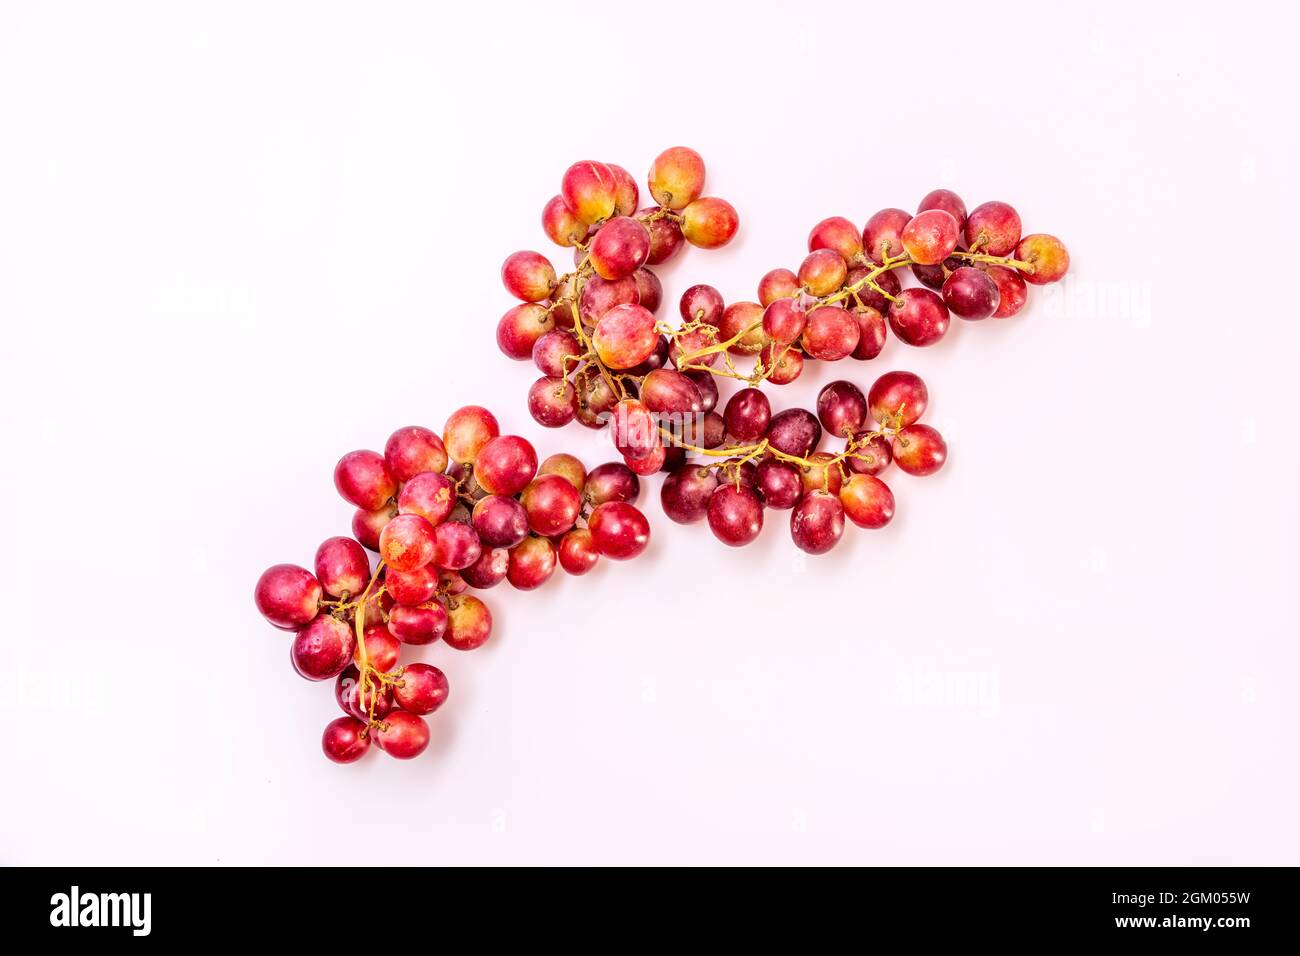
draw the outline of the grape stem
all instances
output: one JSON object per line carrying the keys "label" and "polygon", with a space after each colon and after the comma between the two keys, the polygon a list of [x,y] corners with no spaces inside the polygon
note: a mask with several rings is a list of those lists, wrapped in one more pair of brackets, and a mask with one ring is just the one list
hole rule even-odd
{"label": "grape stem", "polygon": [[[383,728],[387,725],[374,719],[374,709],[381,689],[386,686],[402,686],[403,667],[399,667],[391,672],[379,672],[370,662],[364,635],[365,628],[366,606],[374,586],[385,566],[385,562],[381,558],[356,605],[354,622],[358,651],[358,702],[367,707],[368,725],[365,732],[374,727]],[[382,587],[374,594],[378,597],[386,588]],[[365,704],[368,695],[369,704]]]}
{"label": "grape stem", "polygon": [[997,265],[1033,274],[1035,270],[1033,263],[1006,256],[994,256],[976,252],[954,251],[950,256],[970,262],[976,262]]}
{"label": "grape stem", "polygon": [[366,606],[370,593],[383,569],[386,563],[381,559],[378,563],[358,602],[354,619],[354,624],[359,653],[359,661],[363,676],[370,665],[364,637]]}
{"label": "grape stem", "polygon": [[871,465],[875,460],[874,456],[860,453],[858,449],[881,437],[896,437],[901,428],[906,405],[904,404],[877,430],[873,430],[856,437],[848,437],[844,451],[824,461],[816,461],[771,447],[769,439],[765,438],[755,444],[708,449],[681,441],[669,430],[660,425],[660,433],[673,445],[687,451],[709,457],[730,459],[716,468],[734,470],[737,484],[739,484],[740,467],[747,462],[766,454],[778,460],[792,464],[806,470],[822,467],[824,479],[832,466],[838,467],[843,478],[848,476],[843,461],[852,458]]}

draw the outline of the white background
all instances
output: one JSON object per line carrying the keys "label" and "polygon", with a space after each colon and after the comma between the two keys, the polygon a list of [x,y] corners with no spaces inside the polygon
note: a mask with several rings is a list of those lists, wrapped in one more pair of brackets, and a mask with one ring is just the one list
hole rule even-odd
{"label": "white background", "polygon": [[[1148,14],[1141,5],[641,4],[0,4],[0,321],[4,325],[0,711],[6,725],[0,860],[12,863],[507,862],[1300,863],[1296,753],[1297,410],[1295,11],[1279,4],[1187,5]],[[807,403],[832,376],[867,384],[890,367],[922,373],[952,458],[934,479],[892,478],[900,513],[884,532],[853,530],[829,557],[802,559],[776,512],[759,543],[738,553],[661,515],[656,477],[642,496],[655,533],[645,557],[529,594],[494,591],[495,637],[475,654],[431,649],[453,684],[424,758],[335,767],[319,753],[320,728],[337,714],[330,686],[304,683],[288,667],[285,636],[262,623],[250,600],[256,575],[278,560],[309,564],[318,541],[349,527],[330,475],[337,456],[414,422],[439,427],[455,406],[482,402],[546,453],[574,449],[591,465],[612,457],[605,439],[577,428],[546,433],[527,417],[523,394],[536,372],[497,353],[492,329],[509,302],[496,277],[506,253],[546,246],[537,217],[572,160],[620,162],[641,179],[657,151],[681,142],[705,155],[710,188],[740,209],[742,236],[722,252],[686,251],[663,271],[669,316],[686,285],[705,280],[741,300],[769,267],[797,265],[815,220],[914,204],[935,185],[1017,205],[1029,230],[1057,233],[1072,249],[1073,275],[1010,322],[957,325],[933,350],[891,344],[875,363],[814,367],[777,404]]]}

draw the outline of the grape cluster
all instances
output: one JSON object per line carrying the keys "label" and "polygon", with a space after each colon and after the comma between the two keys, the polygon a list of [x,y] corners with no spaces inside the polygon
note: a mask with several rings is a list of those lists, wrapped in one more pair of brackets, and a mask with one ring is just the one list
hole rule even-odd
{"label": "grape cluster", "polygon": [[[1011,317],[1025,305],[1028,285],[1060,280],[1070,257],[1060,240],[1045,234],[1022,235],[1020,216],[1006,203],[989,201],[969,212],[958,195],[942,188],[926,195],[914,215],[893,207],[872,215],[861,230],[843,216],[824,219],[813,228],[799,269],[771,269],[758,283],[757,300],[726,303],[717,289],[701,283],[682,294],[677,325],[656,319],[663,288],[650,267],[670,259],[685,243],[712,249],[730,242],[739,227],[735,210],[721,199],[703,196],[705,166],[697,152],[676,146],[656,157],[647,180],[655,205],[639,209],[639,186],[621,166],[589,161],[571,165],[541,218],[548,238],[574,250],[574,268],[561,276],[539,252],[514,252],[501,268],[504,286],[519,301],[497,324],[497,345],[511,358],[534,361],[542,375],[528,391],[528,410],[542,426],[607,428],[622,459],[587,471],[579,459],[560,453],[540,463],[526,438],[502,434],[489,411],[470,405],[451,415],[441,435],[416,425],[393,433],[383,451],[350,451],[335,467],[335,487],[355,508],[351,537],[330,537],[317,551],[314,572],[286,563],[267,569],[255,587],[256,606],[272,625],[294,632],[290,660],[309,680],[332,680],[343,715],[328,724],[321,743],[328,758],[346,764],[362,757],[372,741],[392,757],[413,758],[429,744],[427,717],[445,702],[449,685],[442,670],[424,662],[397,666],[402,644],[475,649],[491,636],[492,614],[470,591],[507,581],[520,591],[540,587],[559,568],[583,575],[601,558],[636,558],[648,545],[649,523],[635,506],[640,476],[667,471],[660,497],[665,513],[679,524],[704,521],[726,545],[742,546],[759,536],[767,509],[790,512],[790,533],[798,548],[817,555],[833,549],[848,522],[880,529],[894,516],[895,496],[879,475],[892,464],[911,476],[931,475],[943,466],[948,449],[939,431],[919,421],[930,403],[926,384],[910,371],[887,371],[866,392],[843,378],[825,385],[813,410],[794,408],[774,412],[763,385],[795,381],[808,361],[873,360],[882,353],[889,331],[906,345],[931,347],[946,335],[952,314],[969,321]],[[827,433],[844,446],[833,452],[818,448]],[[722,405],[719,381],[740,383]],[[919,284],[903,288],[905,272]]]}
{"label": "grape cluster", "polygon": [[727,244],[739,229],[736,210],[725,200],[703,196],[705,169],[700,155],[687,147],[673,147],[657,156],[648,175],[649,192],[657,204],[639,210],[639,187],[621,166],[590,161],[574,163],[563,175],[560,193],[544,206],[542,228],[557,245],[574,248],[575,268],[561,276],[541,253],[520,250],[507,258],[501,272],[504,287],[521,303],[509,309],[497,325],[497,345],[510,358],[533,361],[543,375],[528,390],[528,408],[535,421],[546,427],[560,427],[574,420],[593,428],[603,428],[630,385],[669,361],[669,344],[654,316],[662,302],[662,285],[650,266],[666,262],[687,243],[707,250]]}
{"label": "grape cluster", "polygon": [[[661,498],[667,515],[682,523],[705,518],[719,539],[734,546],[753,540],[761,530],[764,507],[791,511],[791,534],[798,547],[813,554],[828,551],[842,535],[845,517],[863,527],[882,527],[893,514],[893,495],[877,474],[892,462],[914,476],[934,473],[946,459],[946,445],[936,429],[917,422],[927,403],[926,385],[910,372],[892,372],[878,378],[866,396],[850,381],[831,382],[819,395],[817,412],[795,408],[773,413],[762,383],[787,384],[799,377],[807,361],[872,360],[881,354],[890,332],[908,346],[933,346],[946,335],[953,314],[968,321],[1011,317],[1025,305],[1028,285],[1058,281],[1068,270],[1069,254],[1058,238],[1042,233],[1023,236],[1019,214],[1005,202],[986,202],[968,213],[963,200],[950,190],[936,189],[923,198],[915,215],[893,207],[872,215],[861,230],[845,217],[824,218],[809,233],[807,254],[796,270],[772,269],[758,282],[757,301],[726,302],[718,289],[702,284],[687,289],[680,301],[681,322],[674,325],[653,318],[663,291],[646,265],[664,260],[685,240],[704,247],[720,246],[734,235],[737,219],[728,204],[703,198],[704,164],[693,150],[677,146],[656,158],[647,181],[658,206],[629,219],[638,188],[620,167],[578,162],[566,172],[562,194],[546,206],[542,224],[551,240],[576,247],[575,270],[560,277],[538,252],[517,252],[508,258],[501,273],[507,290],[526,302],[507,313],[498,327],[498,345],[513,359],[532,359],[544,375],[528,392],[529,411],[542,426],[558,427],[574,421],[610,432],[628,467],[639,475],[668,471]],[[719,412],[719,379],[733,379],[741,385]],[[826,431],[846,443],[836,454],[817,450]],[[899,275],[908,269],[918,284],[905,289]]]}
{"label": "grape cluster", "polygon": [[[544,585],[559,566],[574,576],[588,573],[602,556],[618,560],[634,558],[647,548],[649,523],[632,503],[639,494],[639,478],[622,462],[610,462],[588,471],[574,455],[556,454],[539,463],[534,447],[523,437],[501,434],[495,417],[483,407],[467,406],[450,415],[442,435],[421,426],[404,427],[390,435],[383,453],[361,449],[342,456],[334,471],[335,486],[354,508],[351,537],[330,537],[317,549],[314,572],[292,564],[277,564],[263,573],[255,588],[255,605],[272,625],[295,633],[289,649],[294,669],[312,681],[335,680],[335,696],[344,714],[327,725],[321,742],[329,759],[347,764],[365,755],[372,740],[383,751],[402,760],[415,757],[429,745],[429,729],[423,718],[440,708],[450,690],[443,670],[423,662],[397,666],[402,644],[424,646],[440,640],[456,650],[472,650],[487,642],[493,625],[489,608],[468,590],[490,588],[504,581],[523,591]],[[367,548],[380,556],[373,570]]]}

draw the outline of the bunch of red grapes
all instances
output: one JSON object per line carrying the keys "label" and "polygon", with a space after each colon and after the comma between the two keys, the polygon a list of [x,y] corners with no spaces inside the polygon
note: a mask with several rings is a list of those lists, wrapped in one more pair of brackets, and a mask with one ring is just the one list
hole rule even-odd
{"label": "bunch of red grapes", "polygon": [[[314,572],[292,564],[277,564],[263,573],[255,588],[255,604],[271,625],[295,632],[290,647],[291,664],[306,680],[334,680],[336,698],[344,715],[327,724],[322,740],[323,752],[335,762],[350,763],[365,755],[372,741],[387,754],[402,759],[414,758],[428,746],[430,732],[424,719],[447,699],[449,684],[441,668],[420,662],[397,666],[402,644],[424,646],[440,641],[459,651],[480,647],[491,635],[492,617],[486,605],[468,590],[490,588],[505,580],[519,590],[537,589],[560,567],[574,576],[588,573],[602,556],[623,561],[637,556],[648,546],[649,524],[632,502],[639,494],[639,478],[620,461],[587,470],[575,456],[557,453],[539,464],[533,445],[520,436],[501,435],[496,419],[487,409],[468,405],[449,417],[442,435],[415,425],[392,433],[382,454],[367,450],[348,452],[337,464],[333,478],[340,494],[357,509],[352,520],[352,537],[329,537],[316,551]],[[373,569],[367,550],[379,553]]]}
{"label": "bunch of red grapes", "polygon": [[[533,361],[542,374],[527,394],[530,413],[542,426],[608,428],[622,459],[587,471],[575,457],[560,453],[540,463],[529,441],[500,433],[495,417],[474,405],[451,415],[441,436],[423,427],[402,428],[390,437],[383,452],[351,451],[335,467],[336,488],[356,508],[350,537],[330,537],[317,551],[314,571],[283,563],[264,572],[255,589],[256,606],[273,625],[294,632],[290,657],[297,672],[311,680],[332,680],[343,715],[328,724],[321,743],[328,758],[346,764],[362,757],[372,741],[392,757],[414,758],[429,744],[427,717],[445,702],[449,684],[441,669],[422,662],[398,666],[401,644],[477,648],[491,633],[491,612],[469,589],[487,589],[505,580],[521,591],[540,587],[560,567],[572,574],[586,574],[600,558],[631,559],[646,549],[650,527],[634,502],[641,476],[666,471],[660,501],[672,521],[706,522],[721,541],[739,547],[759,536],[766,509],[789,510],[791,538],[806,553],[825,554],[842,538],[846,519],[864,528],[882,528],[894,516],[895,496],[879,475],[891,464],[914,476],[941,469],[948,452],[940,432],[919,421],[929,402],[927,387],[913,372],[893,371],[878,376],[866,393],[845,379],[823,387],[815,408],[774,411],[762,386],[796,380],[808,361],[872,360],[882,353],[889,332],[909,346],[932,346],[946,335],[952,314],[969,321],[1011,317],[1025,305],[1028,285],[1058,281],[1070,266],[1065,245],[1046,233],[1023,236],[1019,214],[1004,202],[987,202],[970,212],[951,190],[931,191],[914,215],[893,207],[874,214],[861,230],[845,217],[826,218],[813,228],[799,270],[773,269],[758,282],[757,301],[726,302],[714,287],[696,284],[682,295],[677,326],[656,319],[663,288],[649,267],[669,260],[685,243],[715,249],[734,238],[739,220],[730,203],[704,195],[705,164],[694,150],[675,146],[656,157],[647,180],[654,205],[641,208],[637,183],[622,167],[588,160],[571,165],[541,218],[548,238],[574,250],[574,269],[561,275],[539,252],[516,252],[502,266],[503,285],[520,301],[497,324],[497,343],[511,358]],[[741,383],[719,410],[721,378]],[[844,446],[833,452],[818,448],[827,433]],[[904,271],[919,284],[904,289]]]}
{"label": "bunch of red grapes", "polygon": [[[1056,282],[1068,271],[1069,253],[1057,238],[1043,233],[1023,236],[1019,214],[1005,202],[986,202],[969,213],[959,195],[942,188],[925,196],[915,215],[894,207],[874,214],[861,230],[846,217],[830,217],[813,226],[799,270],[773,269],[758,282],[758,300],[727,303],[711,285],[695,285],[682,295],[678,326],[655,320],[662,288],[648,266],[668,259],[684,241],[710,249],[731,240],[739,220],[722,200],[702,198],[705,169],[697,152],[677,146],[655,158],[647,182],[657,205],[637,212],[638,187],[621,167],[589,162],[573,164],[543,214],[543,228],[554,243],[575,248],[575,268],[561,276],[539,252],[511,254],[502,268],[503,284],[522,303],[508,311],[497,327],[498,346],[512,359],[531,359],[543,374],[528,392],[529,411],[542,426],[559,427],[575,420],[591,428],[607,428],[629,468],[640,475],[669,472],[660,496],[668,517],[683,523],[706,519],[717,538],[730,545],[745,545],[761,532],[764,508],[789,510],[792,540],[808,553],[825,553],[840,540],[846,518],[863,527],[881,528],[894,513],[893,493],[877,475],[892,462],[914,476],[937,472],[947,455],[940,432],[918,421],[929,400],[925,384],[911,372],[892,372],[879,377],[866,395],[850,381],[831,382],[819,395],[816,412],[795,408],[773,413],[762,383],[787,384],[800,376],[806,361],[872,360],[881,354],[889,332],[909,346],[932,346],[945,336],[953,314],[970,321],[1013,316],[1026,302],[1028,285]],[[719,412],[719,378],[743,383]],[[826,432],[845,443],[838,453],[817,450]],[[905,266],[920,285],[904,288],[899,276]]]}

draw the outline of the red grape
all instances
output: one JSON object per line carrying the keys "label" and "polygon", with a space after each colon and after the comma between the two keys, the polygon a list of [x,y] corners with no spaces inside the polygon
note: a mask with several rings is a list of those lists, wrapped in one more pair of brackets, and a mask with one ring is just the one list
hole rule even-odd
{"label": "red grape", "polygon": [[808,294],[819,297],[826,296],[836,291],[843,285],[848,273],[848,266],[843,256],[833,249],[820,248],[808,254],[801,264],[797,275],[800,285]]}
{"label": "red grape", "polygon": [[887,327],[884,315],[878,309],[868,306],[854,308],[849,312],[858,323],[859,334],[858,344],[851,356],[859,360],[870,360],[878,356],[884,347]]}
{"label": "red grape", "polygon": [[685,463],[675,470],[665,479],[661,488],[661,502],[665,513],[671,520],[683,524],[697,522],[706,516],[712,494],[718,485],[718,479],[712,470],[695,463]]}
{"label": "red grape", "polygon": [[929,289],[911,288],[902,291],[890,306],[888,316],[890,326],[896,336],[906,344],[922,347],[936,344],[946,333],[950,321],[948,311],[941,298]]}
{"label": "red grape", "polygon": [[894,496],[886,484],[876,477],[866,474],[853,474],[841,487],[839,495],[846,516],[857,525],[864,528],[877,529],[885,526],[892,518],[895,507]]}
{"label": "red grape", "polygon": [[545,234],[557,245],[569,247],[577,245],[585,240],[588,230],[587,224],[582,221],[561,195],[557,195],[547,202],[542,214],[542,224]]}
{"label": "red grape", "polygon": [[436,593],[439,585],[438,570],[429,563],[415,570],[404,572],[389,568],[385,571],[384,585],[388,593],[397,604],[411,606],[420,605],[432,599]]}
{"label": "red grape", "polygon": [[354,632],[346,623],[330,615],[320,615],[296,633],[291,646],[291,661],[296,671],[306,679],[314,681],[333,679],[347,667],[352,659],[356,644]]}
{"label": "red grape", "polygon": [[920,476],[930,475],[939,470],[946,460],[947,446],[939,432],[926,424],[912,424],[899,431],[893,441],[893,459],[903,471],[911,475]]}
{"label": "red grape", "polygon": [[652,413],[661,414],[689,415],[703,412],[703,399],[695,382],[684,374],[671,369],[663,368],[649,372],[642,381],[640,391],[640,400]]}
{"label": "red grape", "polygon": [[633,275],[637,287],[638,303],[652,313],[656,313],[662,302],[663,289],[662,284],[656,274],[647,268],[639,268]]}
{"label": "red grape", "polygon": [[719,392],[716,377],[711,373],[705,370],[691,370],[683,373],[694,382],[701,397],[701,410],[706,413],[713,411],[716,407],[719,399]]}
{"label": "red grape", "polygon": [[639,200],[639,189],[635,180],[629,172],[621,166],[612,163],[606,164],[614,176],[616,201],[614,216],[630,216],[636,211]]}
{"label": "red grape", "polygon": [[579,514],[581,503],[580,492],[568,479],[560,475],[541,475],[534,479],[521,493],[520,502],[526,511],[531,529],[538,534],[550,537],[560,535],[572,528]]}
{"label": "red grape", "polygon": [[567,573],[576,576],[586,574],[598,562],[599,554],[595,547],[594,538],[587,528],[574,528],[562,537],[558,550],[559,563]]}
{"label": "red grape", "polygon": [[472,650],[482,645],[491,636],[492,618],[487,606],[479,599],[471,595],[461,595],[450,599],[448,606],[448,628],[444,635],[444,642],[458,650]]}
{"label": "red grape", "polygon": [[626,216],[612,219],[599,229],[591,243],[588,253],[593,267],[598,275],[607,280],[613,281],[631,276],[647,262],[650,249],[650,236],[646,227],[636,220]]}
{"label": "red grape", "polygon": [[717,327],[721,322],[725,306],[724,300],[719,292],[711,286],[702,284],[690,287],[682,295],[679,305],[679,310],[684,322],[692,322],[697,321]]}
{"label": "red grape", "polygon": [[[400,655],[401,643],[382,622],[367,625],[364,630],[364,640],[366,656],[371,666],[381,672],[388,672],[395,667]],[[359,664],[361,660],[361,647],[359,641],[354,653],[354,661]]]}
{"label": "red grape", "polygon": [[844,528],[844,509],[838,496],[823,490],[814,490],[804,496],[792,511],[790,527],[793,540],[800,549],[812,554],[823,554],[832,549],[842,536]]}
{"label": "red grape", "polygon": [[770,339],[783,345],[788,345],[798,341],[803,332],[807,318],[803,310],[799,308],[795,300],[782,298],[775,300],[767,306],[763,314],[763,330]]}
{"label": "red grape", "polygon": [[368,511],[378,510],[397,493],[397,485],[386,466],[384,458],[374,451],[362,450],[347,453],[337,463],[334,474],[335,485],[341,496],[358,507]]}
{"label": "red grape", "polygon": [[816,416],[804,409],[791,407],[772,416],[766,437],[771,447],[790,456],[804,458],[817,448],[822,436],[822,428]]}
{"label": "red grape", "polygon": [[678,146],[665,150],[652,163],[648,177],[649,190],[655,201],[665,208],[675,210],[683,210],[702,195],[705,178],[705,167],[702,159],[697,152],[687,147]]}
{"label": "red grape", "polygon": [[609,416],[616,406],[617,398],[606,378],[590,368],[585,368],[573,378],[577,392],[578,411],[577,418],[580,423],[589,428],[599,429],[607,426]]}
{"label": "red grape", "polygon": [[609,368],[621,370],[632,368],[649,357],[654,351],[659,339],[654,314],[640,305],[624,303],[610,309],[599,319],[592,336],[593,345],[602,362]]}
{"label": "red grape", "polygon": [[741,301],[732,304],[725,309],[718,333],[719,338],[725,341],[735,340],[728,350],[733,354],[742,355],[749,355],[759,352],[766,343],[767,339],[762,327],[763,307],[754,302]]}
{"label": "red grape", "polygon": [[802,498],[804,491],[804,483],[799,469],[792,464],[772,458],[766,458],[756,466],[755,483],[765,505],[776,510],[786,510],[793,507]]}
{"label": "red grape", "polygon": [[593,507],[612,501],[633,502],[639,497],[640,484],[636,474],[621,462],[611,462],[597,466],[590,471],[583,489],[583,499]]}
{"label": "red grape", "polygon": [[[647,261],[648,265],[658,265],[670,259],[680,248],[684,240],[680,227],[675,221],[667,218],[658,218],[646,225],[650,235],[650,249]],[[638,217],[645,218],[659,211],[660,207],[654,206],[639,210]]]}
{"label": "red grape", "polygon": [[545,376],[556,378],[564,378],[577,367],[577,362],[582,352],[579,342],[573,333],[565,329],[553,329],[541,336],[534,345],[532,355],[534,363]]}
{"label": "red grape", "polygon": [[895,208],[888,208],[875,213],[867,222],[863,229],[862,242],[864,250],[873,262],[883,263],[885,259],[900,256],[904,250],[902,242],[902,231],[912,217],[906,211]]}
{"label": "red grape", "polygon": [[521,491],[536,474],[538,459],[533,446],[524,438],[512,435],[494,437],[483,445],[475,459],[475,475],[481,487],[490,494],[513,495]]}
{"label": "red grape", "polygon": [[541,302],[550,296],[555,287],[557,278],[555,270],[550,261],[540,254],[532,251],[520,251],[509,256],[503,264],[501,271],[502,282],[509,293],[524,302]]}
{"label": "red grape", "polygon": [[928,403],[928,390],[922,379],[913,373],[904,371],[891,371],[880,376],[871,387],[868,394],[868,404],[871,416],[877,422],[893,426],[898,417],[900,427],[914,423],[923,415]]}
{"label": "red grape", "polygon": [[720,353],[714,351],[704,355],[695,355],[699,351],[719,344],[716,330],[710,326],[703,326],[690,332],[678,334],[670,345],[669,350],[670,359],[676,367],[684,372],[690,371],[692,366],[714,367],[720,357]]}
{"label": "red grape", "polygon": [[509,357],[518,360],[529,360],[535,344],[542,335],[556,327],[552,312],[544,306],[534,303],[522,303],[511,308],[503,315],[498,324],[496,334],[497,343],[502,352]]}
{"label": "red grape", "polygon": [[554,377],[542,377],[535,381],[529,390],[527,398],[528,409],[533,419],[544,427],[555,428],[561,427],[574,420],[578,411],[577,393],[571,382],[566,378]]}
{"label": "red grape", "polygon": [[459,572],[468,585],[478,589],[488,589],[500,583],[507,575],[509,563],[509,550],[504,547],[484,547],[477,561]]}
{"label": "red grape", "polygon": [[956,248],[960,235],[959,224],[953,216],[941,209],[932,209],[916,214],[902,230],[901,239],[905,252],[916,262],[922,265],[933,265],[943,262]]}
{"label": "red grape", "polygon": [[391,634],[403,643],[414,645],[426,645],[436,641],[445,634],[448,624],[448,614],[444,606],[433,599],[416,606],[398,605],[391,610],[387,626]]}
{"label": "red grape", "polygon": [[366,724],[353,717],[345,716],[334,719],[327,725],[322,737],[322,750],[331,761],[338,763],[351,763],[361,758],[369,750],[370,738],[366,732]]}
{"label": "red grape", "polygon": [[[883,314],[888,311],[890,300],[884,295],[869,286],[864,286],[855,293],[854,298],[864,306],[874,308]],[[895,271],[887,271],[876,276],[872,281],[882,290],[890,296],[897,296],[901,290],[901,283]],[[863,266],[850,271],[845,285],[855,285],[869,275],[871,271]]]}
{"label": "red grape", "polygon": [[391,501],[375,511],[359,509],[354,513],[351,525],[353,536],[368,549],[375,551],[379,551],[379,539],[383,529],[397,513],[397,505]]}
{"label": "red grape", "polygon": [[639,305],[640,295],[635,276],[628,276],[618,280],[610,281],[593,275],[583,286],[579,298],[579,310],[582,323],[587,327],[595,326],[607,313],[617,306],[624,305]]}
{"label": "red grape", "polygon": [[565,477],[580,493],[586,480],[587,474],[585,467],[579,459],[572,455],[565,453],[558,453],[550,456],[539,465],[538,475],[558,474]]}
{"label": "red grape", "polygon": [[830,434],[847,438],[862,428],[867,414],[867,401],[858,387],[847,381],[839,380],[825,385],[817,397],[817,414],[822,427]]}
{"label": "red grape", "polygon": [[649,476],[663,469],[667,459],[667,450],[662,444],[658,444],[647,454],[641,458],[634,458],[628,455],[624,455],[627,466],[635,473],[642,476]]}
{"label": "red grape", "polygon": [[491,495],[477,501],[472,511],[472,523],[483,544],[495,548],[510,548],[518,544],[528,534],[528,516],[523,506],[511,496]]}
{"label": "red grape", "polygon": [[761,531],[763,523],[763,506],[756,491],[746,484],[725,483],[718,486],[709,501],[707,516],[710,528],[716,537],[725,544],[734,547],[744,546],[754,540]]}
{"label": "red grape", "polygon": [[290,564],[279,564],[267,569],[260,577],[255,588],[255,603],[260,613],[277,628],[291,630],[305,625],[316,617],[322,597],[322,587],[317,578],[304,568]]}
{"label": "red grape", "polygon": [[650,532],[649,525],[643,514],[633,506],[623,501],[608,501],[597,506],[590,514],[587,524],[593,538],[593,544],[600,555],[617,560],[631,559],[643,552],[648,544]]}
{"label": "red grape", "polygon": [[425,663],[417,662],[405,666],[398,682],[393,686],[392,694],[398,706],[408,713],[419,715],[426,715],[435,711],[446,701],[449,691],[449,685],[446,676],[438,667]]}
{"label": "red grape", "polygon": [[541,586],[552,576],[557,565],[557,558],[553,544],[546,537],[530,536],[510,551],[507,578],[513,587],[520,590],[531,590]]}
{"label": "red grape", "polygon": [[657,423],[653,415],[642,402],[636,399],[624,399],[618,403],[615,409],[611,436],[616,448],[626,457],[634,459],[644,459],[654,453],[660,446],[660,437]]}
{"label": "red grape", "polygon": [[435,528],[436,550],[432,561],[438,568],[458,571],[475,563],[481,555],[482,543],[477,533],[470,524],[464,521],[455,520],[445,522]]}
{"label": "red grape", "polygon": [[985,271],[964,265],[952,272],[942,286],[942,297],[949,310],[963,319],[980,320],[987,318],[995,312],[999,303],[999,292],[997,284]]}
{"label": "red grape", "polygon": [[805,495],[816,490],[826,490],[833,494],[838,494],[843,480],[843,474],[833,455],[827,452],[815,452],[807,458],[808,463],[800,467],[800,477]]}
{"label": "red grape", "polygon": [[386,525],[380,535],[380,554],[386,564],[397,571],[412,571],[429,563],[434,557],[436,547],[435,528],[423,516],[412,514],[399,514]]}
{"label": "red grape", "polygon": [[1000,266],[992,266],[985,270],[999,288],[999,303],[993,314],[994,318],[1006,318],[1016,314],[1025,304],[1027,297],[1026,283],[1017,270]]}
{"label": "red grape", "polygon": [[446,422],[443,434],[444,445],[451,460],[460,463],[473,463],[480,449],[490,440],[499,434],[499,427],[496,419],[486,408],[470,405],[453,412]]}
{"label": "red grape", "polygon": [[923,198],[917,209],[918,213],[934,209],[940,209],[950,214],[958,224],[960,230],[964,228],[967,217],[966,206],[961,198],[953,191],[940,188],[932,191]]}
{"label": "red grape", "polygon": [[890,442],[883,436],[864,431],[855,435],[854,440],[860,444],[855,445],[855,452],[844,460],[848,470],[867,475],[876,475],[885,469],[892,461],[892,450]]}
{"label": "red grape", "polygon": [[759,353],[759,361],[771,370],[766,379],[773,384],[780,385],[787,384],[798,378],[803,369],[804,358],[801,352],[791,347],[769,344]]}
{"label": "red grape", "polygon": [[413,477],[402,487],[397,500],[399,514],[419,514],[435,526],[447,519],[457,502],[456,483],[446,475],[433,472],[423,472]]}
{"label": "red grape", "polygon": [[795,273],[788,269],[779,268],[768,271],[761,279],[758,288],[759,303],[766,307],[780,299],[797,297],[801,291],[800,283]]}
{"label": "red grape", "polygon": [[373,737],[376,745],[385,753],[398,759],[411,759],[417,756],[427,748],[429,740],[428,726],[422,718],[402,710],[394,710],[373,730]]}
{"label": "red grape", "polygon": [[1022,238],[1016,248],[1016,258],[1031,264],[1034,268],[1023,275],[1024,280],[1032,284],[1041,285],[1057,281],[1067,273],[1070,261],[1067,249],[1056,237],[1044,234],[1033,234]]}
{"label": "red grape", "polygon": [[808,313],[807,322],[801,337],[801,343],[804,351],[814,358],[826,361],[836,361],[852,354],[858,345],[861,332],[857,320],[844,309],[834,306],[823,306]]}
{"label": "red grape", "polygon": [[694,246],[706,249],[718,248],[728,243],[737,232],[739,223],[737,212],[727,201],[717,198],[705,197],[696,200],[683,210],[682,232],[685,239]]}
{"label": "red grape", "polygon": [[863,254],[862,235],[853,222],[844,217],[834,216],[823,220],[813,227],[808,238],[808,248],[810,252],[823,249],[832,250],[839,254],[844,261],[851,263],[861,259]]}
{"label": "red grape", "polygon": [[1014,250],[1021,237],[1021,220],[1014,208],[1005,203],[995,201],[984,203],[970,212],[966,222],[965,233],[970,251],[996,256],[1006,256]]}
{"label": "red grape", "polygon": [[364,549],[355,539],[345,537],[331,537],[321,544],[316,553],[315,560],[316,578],[324,592],[338,599],[346,595],[356,595],[362,592],[370,578],[370,563]]}
{"label": "red grape", "polygon": [[582,221],[589,224],[596,224],[610,218],[614,213],[618,198],[616,175],[606,164],[593,161],[581,161],[570,166],[562,178],[561,194],[567,204]]}
{"label": "red grape", "polygon": [[431,430],[420,426],[410,426],[396,430],[389,438],[385,446],[384,457],[388,471],[396,482],[403,483],[423,472],[441,473],[446,470],[449,458],[441,438]]}
{"label": "red grape", "polygon": [[733,394],[726,406],[723,415],[727,433],[740,442],[757,442],[767,431],[772,418],[770,402],[765,394],[757,388],[749,387],[740,390]]}

